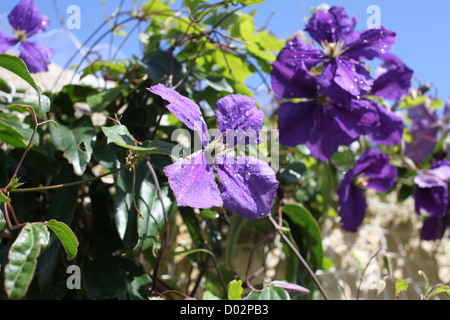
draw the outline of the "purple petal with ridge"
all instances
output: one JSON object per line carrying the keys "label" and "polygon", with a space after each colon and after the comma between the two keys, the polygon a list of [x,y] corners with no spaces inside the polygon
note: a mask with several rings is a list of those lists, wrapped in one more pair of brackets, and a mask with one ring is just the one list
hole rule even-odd
{"label": "purple petal with ridge", "polygon": [[168,178],[169,184],[175,195],[178,205],[204,209],[216,206],[219,207],[224,204],[220,196],[218,187],[215,181],[215,176],[212,164],[206,164],[204,151],[201,151],[197,154],[192,155],[186,159],[180,160],[168,166],[164,167],[164,172]]}
{"label": "purple petal with ridge", "polygon": [[9,21],[12,27],[16,30],[21,30],[26,32],[26,36],[30,37],[37,33],[45,31],[48,27],[49,23],[49,17],[46,15],[40,15],[38,8],[33,0],[22,0],[11,11],[8,16]]}
{"label": "purple petal with ridge", "polygon": [[47,72],[48,70],[48,66],[51,62],[50,60],[54,52],[54,50],[43,46],[36,42],[30,42],[22,42],[19,47],[20,53],[19,58],[21,58],[27,66],[30,73]]}
{"label": "purple petal with ridge", "polygon": [[273,202],[279,183],[276,179],[276,175],[272,168],[265,162],[250,156],[237,158],[225,157],[222,164],[216,164],[217,172],[219,179],[219,187],[223,201],[224,208],[235,212],[243,217],[250,219],[256,219],[262,216],[266,216],[270,215]]}
{"label": "purple petal with ridge", "polygon": [[162,84],[158,84],[147,89],[151,92],[158,95],[165,100],[169,102],[167,106],[168,110],[174,114],[176,118],[185,124],[189,128],[197,132],[202,142],[203,146],[207,146],[209,142],[209,136],[206,124],[200,111],[200,107],[192,100],[182,95],[175,90],[167,87]]}
{"label": "purple petal with ridge", "polygon": [[256,107],[257,100],[241,94],[232,94],[217,100],[215,114],[219,125],[217,130],[227,133],[225,139],[227,143],[235,145],[238,144],[259,144],[260,141],[259,134],[264,124],[265,115],[264,112]]}

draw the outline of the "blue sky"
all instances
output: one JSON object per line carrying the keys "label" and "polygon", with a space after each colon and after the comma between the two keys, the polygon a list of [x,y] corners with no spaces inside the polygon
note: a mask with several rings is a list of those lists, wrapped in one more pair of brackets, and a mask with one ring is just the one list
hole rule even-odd
{"label": "blue sky", "polygon": [[[446,0],[342,0],[338,1],[330,0],[268,0],[249,9],[257,10],[255,18],[257,26],[262,27],[270,16],[270,29],[284,39],[296,31],[304,28],[305,23],[304,18],[309,16],[310,9],[323,3],[345,7],[350,16],[357,15],[359,20],[357,29],[366,29],[366,21],[370,15],[366,12],[369,5],[377,5],[381,11],[381,23],[386,27],[395,31],[398,37],[398,42],[391,52],[397,55],[411,68],[415,71],[415,75],[422,83],[431,82],[438,86],[440,99],[446,100],[450,95],[450,20],[448,16],[450,12],[450,1]],[[81,8],[81,28],[71,32],[82,44],[103,21],[102,0],[57,0],[59,16],[64,22],[68,17],[66,10],[70,5],[75,4]],[[66,34],[61,31],[53,0],[35,0],[41,12],[50,15],[51,23],[48,33],[39,37],[43,44],[49,44],[59,53],[54,58],[59,62],[73,55],[74,48],[72,43]],[[118,54],[117,58],[124,57],[133,52],[138,51],[137,32],[122,49],[123,56]],[[0,14],[7,14],[16,4],[19,0],[2,0]],[[107,0],[107,9],[110,14],[121,0]],[[5,31],[9,27],[4,15],[0,20],[0,30]],[[129,7],[131,0],[124,0]],[[109,38],[102,42],[108,44]],[[121,42],[115,41],[116,46]]]}

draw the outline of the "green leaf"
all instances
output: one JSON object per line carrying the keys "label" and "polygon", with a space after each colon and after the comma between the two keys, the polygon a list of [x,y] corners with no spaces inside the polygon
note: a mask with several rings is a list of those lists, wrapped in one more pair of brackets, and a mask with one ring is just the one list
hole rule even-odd
{"label": "green leaf", "polygon": [[106,127],[104,125],[101,129],[107,138],[107,143],[114,143],[119,146],[124,148],[133,150],[140,154],[160,154],[171,155],[172,150],[174,145],[166,142],[160,141],[145,141],[141,143],[143,144],[138,144],[134,137],[131,134],[126,126],[122,125],[117,125],[112,127]]}
{"label": "green leaf", "polygon": [[243,287],[242,286],[242,280],[232,280],[228,285],[228,300],[242,300]]}
{"label": "green leaf", "polygon": [[93,112],[98,112],[102,111],[107,108],[110,104],[118,98],[124,89],[125,90],[129,85],[127,84],[122,84],[122,85],[109,89],[98,92],[91,93],[87,96],[86,101],[89,106]]}
{"label": "green leaf", "polygon": [[47,227],[49,227],[56,235],[60,240],[67,254],[67,260],[70,261],[74,259],[77,254],[77,250],[79,243],[77,238],[73,232],[65,223],[57,221],[53,219],[46,223]]}
{"label": "green leaf", "polygon": [[20,233],[12,245],[8,254],[9,262],[5,267],[4,273],[5,277],[5,289],[10,299],[20,299],[25,296],[34,274],[39,254],[42,246],[47,246],[49,239],[49,233],[47,227],[40,223],[27,223],[22,229]]}
{"label": "green leaf", "polygon": [[4,236],[3,235],[3,231],[7,224],[7,222],[6,222],[2,208],[0,208],[0,237]]}
{"label": "green leaf", "polygon": [[[16,148],[25,148],[28,144],[34,130],[28,127],[24,124],[20,122],[15,120],[5,119],[0,119],[0,141],[7,143]],[[35,138],[32,143],[35,145],[39,143],[39,141],[37,132]]]}
{"label": "green leaf", "polygon": [[437,294],[442,293],[450,294],[450,287],[447,285],[440,285],[431,292],[430,293],[428,297],[429,298]]}
{"label": "green leaf", "polygon": [[10,198],[5,195],[4,195],[2,191],[0,191],[0,202],[3,202],[8,204],[9,202],[10,204]]}
{"label": "green leaf", "polygon": [[188,255],[193,254],[198,252],[202,252],[207,253],[213,256],[215,255],[210,251],[210,250],[202,248],[196,248],[198,249],[193,249],[182,251],[177,251],[173,253],[175,255],[173,256],[184,255]]}
{"label": "green leaf", "polygon": [[72,126],[68,127],[60,124],[57,126],[50,126],[50,130],[55,147],[59,150],[63,152],[63,156],[72,164],[75,173],[80,176],[84,173],[85,169],[91,158],[93,151],[93,143],[95,140],[95,132],[90,117],[84,116],[74,122]]}
{"label": "green leaf", "polygon": [[[156,188],[150,180],[150,176],[149,179],[144,180],[140,187],[140,195],[137,201],[137,205],[141,214],[145,217],[143,218],[138,218],[138,241],[136,245],[132,250],[131,255],[143,251],[151,246],[155,244],[155,240],[164,224],[165,223],[163,209],[161,202],[158,196]],[[168,197],[168,187],[164,187],[161,191],[163,199],[163,204],[167,214],[169,214],[172,202]]]}
{"label": "green leaf", "polygon": [[291,228],[293,236],[302,253],[306,255],[305,257],[314,271],[322,267],[323,257],[324,257],[323,253],[321,233],[320,228],[316,219],[312,215],[304,206],[297,204],[290,204],[283,206],[282,210],[289,220],[289,224]]}
{"label": "green leaf", "polygon": [[299,181],[302,177],[306,170],[306,167],[303,162],[299,160],[292,161],[294,162],[289,163],[287,167],[281,172],[280,177],[280,182],[284,185],[290,185]]}
{"label": "green leaf", "polygon": [[39,99],[39,104],[40,116],[45,117],[50,108],[50,99],[46,96],[42,94],[41,89],[37,85],[31,76],[26,65],[20,58],[6,54],[0,54],[0,66],[12,72],[24,80],[33,87],[36,91],[38,95]]}
{"label": "green leaf", "polygon": [[205,291],[203,294],[203,300],[220,300],[222,299],[210,291]]}
{"label": "green leaf", "polygon": [[[128,256],[132,256],[152,246],[156,243],[156,239],[165,222],[163,209],[150,173],[144,161],[139,161],[135,168],[136,178],[134,186],[134,198],[138,209],[143,218],[140,217],[133,202],[133,173],[121,170],[115,177],[114,184],[116,192],[115,197],[115,221],[118,233],[124,244],[129,250]],[[161,190],[166,211],[169,216],[172,203],[168,195],[169,188],[165,185]]]}
{"label": "green leaf", "polygon": [[407,281],[403,279],[399,279],[396,281],[395,288],[395,295],[398,296],[402,291],[406,291],[408,287]]}
{"label": "green leaf", "polygon": [[7,93],[11,93],[12,91],[10,87],[6,82],[6,81],[0,78],[0,91],[2,91]]}
{"label": "green leaf", "polygon": [[444,103],[439,99],[434,99],[431,103],[431,104],[429,108],[433,110],[434,109],[439,109],[443,107],[444,105]]}
{"label": "green leaf", "polygon": [[232,87],[227,81],[225,78],[217,77],[206,77],[204,80],[210,87],[218,91],[229,92],[227,93],[232,93],[234,92]]}
{"label": "green leaf", "polygon": [[183,3],[183,5],[190,9],[192,11],[196,11],[196,10],[199,6],[199,5],[203,4],[208,1],[206,0],[184,0]]}
{"label": "green leaf", "polygon": [[240,3],[244,5],[255,5],[263,2],[266,0],[239,0]]}
{"label": "green leaf", "polygon": [[83,71],[83,73],[80,78],[81,79],[88,75],[96,73],[101,70],[106,70],[109,75],[116,77],[127,72],[128,69],[132,66],[133,62],[131,59],[116,59],[118,60],[100,61],[94,61],[87,67]]}
{"label": "green leaf", "polygon": [[402,108],[411,108],[424,103],[426,102],[428,98],[424,96],[421,96],[414,98],[410,96],[406,96],[404,100],[400,104]]}
{"label": "green leaf", "polygon": [[177,61],[170,53],[163,51],[159,50],[157,51],[153,51],[146,54],[141,61],[137,61],[141,67],[147,74],[150,78],[156,82],[160,82],[164,81],[172,74],[173,77],[172,82],[174,84],[178,83],[183,77],[186,71],[182,64]]}
{"label": "green leaf", "polygon": [[6,54],[1,54],[0,57],[0,66],[12,72],[24,80],[29,84],[39,93],[40,90],[31,76],[26,65],[25,64],[20,58]]}
{"label": "green leaf", "polygon": [[152,280],[148,272],[147,272],[137,265],[131,260],[127,259],[120,259],[119,263],[121,268],[124,272],[127,280],[127,290],[131,300],[144,300],[149,299],[152,295],[149,289],[152,283]]}
{"label": "green leaf", "polygon": [[290,297],[286,290],[282,288],[274,286],[267,286],[261,291],[252,291],[248,294],[247,299],[248,300],[290,300]]}

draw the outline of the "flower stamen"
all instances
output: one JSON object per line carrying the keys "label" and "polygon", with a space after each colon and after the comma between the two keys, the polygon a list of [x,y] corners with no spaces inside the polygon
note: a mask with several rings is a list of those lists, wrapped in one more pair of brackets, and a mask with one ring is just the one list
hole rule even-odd
{"label": "flower stamen", "polygon": [[346,51],[345,43],[342,39],[337,42],[329,42],[325,40],[321,42],[321,46],[323,47],[323,52],[328,56],[331,58],[335,58],[339,56]]}

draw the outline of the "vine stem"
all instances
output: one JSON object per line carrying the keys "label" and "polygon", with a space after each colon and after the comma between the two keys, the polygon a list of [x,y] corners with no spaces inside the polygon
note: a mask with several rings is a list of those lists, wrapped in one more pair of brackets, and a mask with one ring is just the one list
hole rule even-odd
{"label": "vine stem", "polygon": [[282,238],[294,253],[306,269],[319,289],[322,294],[326,300],[330,300],[326,292],[312,270],[307,263],[300,253],[295,247],[288,237],[286,236],[280,227],[278,223],[274,220],[272,216],[269,216],[268,218]]}
{"label": "vine stem", "polygon": [[152,177],[162,208],[166,225],[166,229],[165,233],[161,247],[152,276],[153,281],[151,291],[152,293],[156,293],[157,282],[157,278],[162,258],[166,250],[167,243],[169,239],[169,232],[170,232],[168,215],[164,205],[163,197],[162,196],[160,186],[155,172],[150,160],[150,156],[147,155],[145,159],[145,163]]}
{"label": "vine stem", "polygon": [[128,168],[128,165],[125,165],[121,167],[113,170],[104,174],[91,178],[83,180],[73,182],[69,183],[46,186],[38,187],[25,188],[13,189],[8,192],[15,193],[21,193],[30,192],[41,191],[57,189],[74,186],[95,181],[104,177],[115,173],[124,169]]}
{"label": "vine stem", "polygon": [[258,291],[258,290],[253,287],[250,282],[249,278],[249,274],[252,261],[255,250],[267,242],[268,239],[273,236],[273,234],[276,230],[276,228],[274,228],[264,237],[265,238],[253,247],[250,253],[249,261],[246,272],[245,279],[247,285],[251,290]]}
{"label": "vine stem", "polygon": [[384,248],[379,248],[369,259],[365,267],[362,272],[360,279],[360,282],[358,286],[356,296],[356,300],[360,299],[359,298],[360,290],[364,277],[365,273],[367,270],[371,262],[383,249]]}

